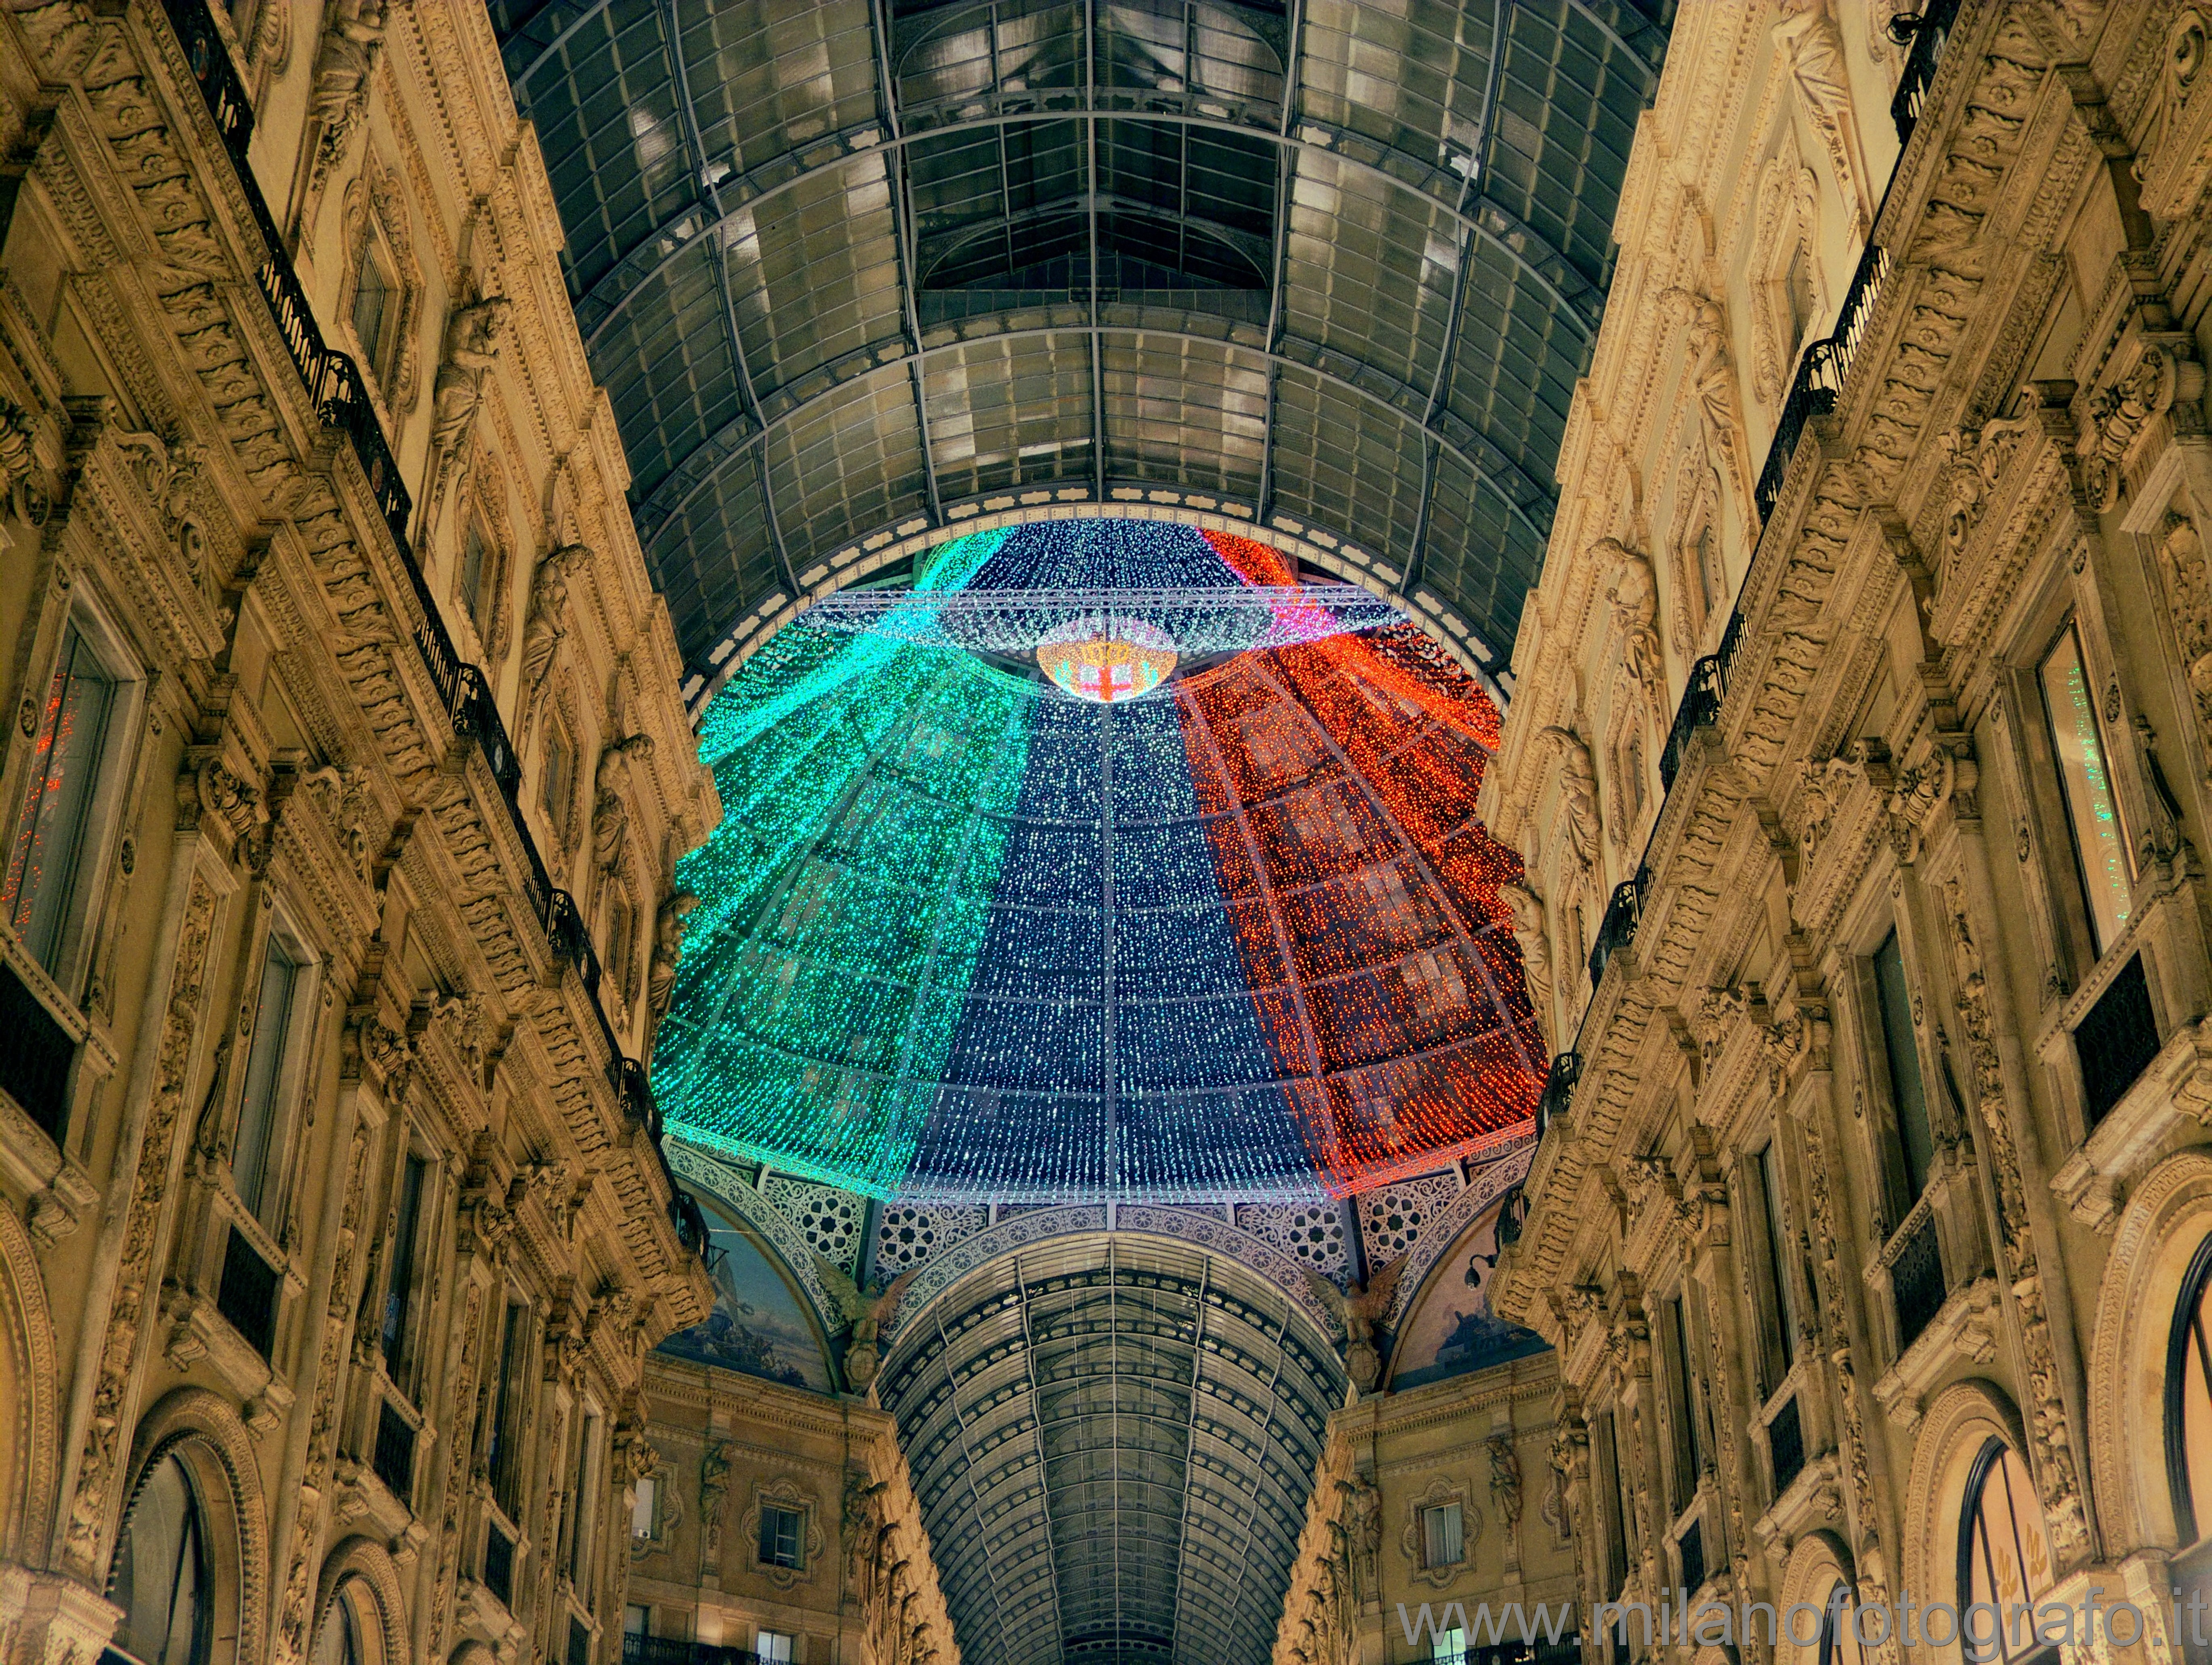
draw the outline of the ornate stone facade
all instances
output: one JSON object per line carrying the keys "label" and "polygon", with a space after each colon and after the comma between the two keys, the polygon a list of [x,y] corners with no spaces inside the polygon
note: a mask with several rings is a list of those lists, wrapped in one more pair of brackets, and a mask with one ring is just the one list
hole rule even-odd
{"label": "ornate stone facade", "polygon": [[[0,13],[0,142],[15,158],[0,233],[0,639],[8,641],[0,814],[9,845],[0,939],[0,1643],[7,1660],[91,1660],[109,1643],[142,1654],[179,1518],[194,1521],[210,1665],[290,1665],[352,1636],[357,1658],[618,1661],[634,1478],[646,1458],[645,1349],[705,1315],[712,1295],[684,1199],[662,1159],[641,1069],[658,1008],[644,987],[676,861],[720,813],[687,736],[672,633],[635,542],[623,458],[562,288],[550,191],[481,7],[383,6],[11,4]],[[513,746],[526,701],[549,679],[568,689],[576,756],[622,746],[613,847],[577,862],[547,816],[542,749]]]}
{"label": "ornate stone facade", "polygon": [[[1960,1601],[1960,1538],[1992,1463],[2017,1462],[2027,1596],[2076,1604],[2093,1586],[2152,1611],[2141,1657],[2179,1657],[2163,1599],[2212,1519],[2171,1455],[2200,1397],[2173,1347],[2212,1243],[2202,1031],[2212,983],[2203,924],[2207,820],[2207,453],[2202,269],[2212,230],[2201,15],[2191,8],[1962,2],[1890,23],[1901,7],[1814,0],[1782,8],[1684,5],[1655,108],[1638,130],[1618,223],[1628,238],[1561,459],[1562,512],[1515,652],[1516,697],[1483,805],[1497,833],[1529,855],[1528,896],[1610,898],[1588,960],[1550,910],[1551,1005],[1559,1051],[1522,1234],[1498,1262],[1498,1307],[1559,1348],[1554,1450],[1585,1603],[1682,1591],[1724,1601]],[[1661,561],[1657,627],[1673,721],[1646,833],[1598,840],[1628,809],[1559,736],[1610,733],[1626,698],[1615,541],[1683,521],[1680,457],[1701,446],[1725,481],[1732,446],[1764,467],[1740,516],[1723,490],[1717,560],[1735,602],[1722,627],[1688,560]],[[1822,306],[1792,379],[1778,284],[1808,255],[1794,293]],[[1818,1647],[1739,1638],[1745,1665]],[[1887,1637],[1867,1653],[1893,1662],[1943,1650]]]}

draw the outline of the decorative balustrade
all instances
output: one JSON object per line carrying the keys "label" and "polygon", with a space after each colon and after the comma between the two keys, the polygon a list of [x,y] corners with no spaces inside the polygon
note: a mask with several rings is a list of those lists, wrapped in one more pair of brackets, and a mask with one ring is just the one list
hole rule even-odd
{"label": "decorative balustrade", "polygon": [[1924,109],[1926,97],[1959,9],[1960,0],[1929,0],[1916,16],[1899,19],[1892,29],[1910,26],[1911,44],[1907,60],[1890,107],[1900,148],[1908,142]]}
{"label": "decorative balustrade", "polygon": [[[420,617],[411,624],[412,638],[454,735],[474,743],[490,768],[528,867],[522,886],[526,901],[556,954],[577,969],[613,1061],[609,1070],[628,1114],[647,1123],[659,1152],[660,1125],[641,1067],[626,1057],[599,998],[600,968],[588,932],[571,896],[554,887],[520,808],[521,767],[483,670],[460,659],[411,544],[409,530],[413,506],[356,363],[325,343],[247,157],[254,124],[252,107],[205,0],[163,0],[164,8],[231,160],[239,186],[264,244],[253,275],[322,422],[346,437],[363,471],[413,590]],[[673,1191],[676,1182],[663,1154],[660,1166]]]}
{"label": "decorative balustrade", "polygon": [[1634,877],[1615,887],[1595,936],[1588,964],[1593,990],[1601,980],[1605,968],[1613,955],[1626,948],[1634,940],[1650,879],[1648,867],[1640,865]]}

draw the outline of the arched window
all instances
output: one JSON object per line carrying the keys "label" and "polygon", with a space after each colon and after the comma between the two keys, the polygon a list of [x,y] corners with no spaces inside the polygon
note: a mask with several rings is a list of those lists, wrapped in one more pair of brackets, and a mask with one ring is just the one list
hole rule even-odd
{"label": "arched window", "polygon": [[124,1611],[109,1651],[134,1665],[204,1665],[210,1653],[211,1612],[203,1510],[191,1475],[177,1453],[161,1457],[143,1480],[118,1544],[110,1583],[110,1598]]}
{"label": "arched window", "polygon": [[[2186,1609],[2192,1595],[2212,1606],[2212,1237],[2208,1237],[2192,1259],[2173,1317],[2166,1362],[2165,1439],[2177,1532],[2177,1552],[2170,1565],[2177,1598]],[[2189,1665],[2212,1665],[2212,1647],[2197,1641],[2186,1622],[2179,1627]]]}
{"label": "arched window", "polygon": [[351,1587],[356,1581],[341,1586],[326,1609],[312,1650],[311,1665],[364,1665],[360,1632],[349,1597]]}
{"label": "arched window", "polygon": [[2057,1665],[2058,1650],[2038,1646],[2032,1615],[2015,1611],[2036,1606],[2053,1584],[2053,1568],[2039,1503],[2025,1461],[2005,1442],[1991,1438],[1976,1456],[1966,1487],[1961,1520],[1958,1561],[1958,1597],[1963,1614],[1970,1603],[1995,1609],[1999,1620],[1993,1626],[1985,1614],[1960,1626],[1966,1660],[1996,1665]]}
{"label": "arched window", "polygon": [[1855,1599],[1849,1585],[1839,1581],[1831,1590],[1823,1608],[1819,1639],[1818,1665],[1866,1665],[1856,1627]]}

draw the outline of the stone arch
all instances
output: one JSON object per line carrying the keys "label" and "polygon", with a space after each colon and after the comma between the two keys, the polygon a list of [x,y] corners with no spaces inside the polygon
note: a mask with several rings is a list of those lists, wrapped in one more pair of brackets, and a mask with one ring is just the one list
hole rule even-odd
{"label": "stone arch", "polygon": [[269,1600],[270,1535],[264,1486],[249,1435],[236,1410],[223,1398],[204,1389],[181,1386],[165,1396],[142,1418],[133,1441],[130,1485],[109,1548],[109,1581],[113,1579],[118,1551],[143,1487],[157,1463],[173,1455],[182,1462],[206,1513],[207,1542],[216,1640],[212,1665],[261,1665],[268,1652],[270,1627]]}
{"label": "stone arch", "polygon": [[356,1605],[352,1612],[359,1633],[372,1639],[376,1651],[370,1656],[370,1665],[405,1665],[410,1657],[403,1588],[398,1573],[385,1546],[358,1534],[345,1540],[326,1557],[319,1577],[311,1637],[318,1638],[337,1601],[349,1597],[350,1587],[357,1587],[368,1594],[369,1612]]}
{"label": "stone arch", "polygon": [[448,1656],[448,1665],[497,1665],[497,1656],[489,1645],[479,1639],[471,1638],[461,1642]]}
{"label": "stone arch", "polygon": [[2197,1249],[2212,1232],[2212,1150],[2199,1148],[2179,1152],[2159,1165],[2136,1186],[2118,1224],[2100,1286],[2089,1357],[2087,1404],[2090,1479],[2107,1553],[2116,1559],[2147,1547],[2178,1546],[2181,1531],[2166,1476],[2165,1382],[2170,1324]]}
{"label": "stone arch", "polygon": [[[1820,1625],[1807,1626],[1802,1608],[1824,1609],[1831,1591],[1840,1583],[1856,1592],[1856,1578],[1853,1554],[1838,1535],[1824,1529],[1806,1535],[1795,1543],[1785,1565],[1776,1598],[1778,1614],[1774,1654],[1775,1665],[1820,1665]],[[1791,1626],[1792,1611],[1796,1610],[1796,1624]]]}
{"label": "stone arch", "polygon": [[13,1209],[0,1208],[0,1557],[22,1564],[43,1564],[31,1546],[41,1542],[54,1511],[59,1438],[55,1394],[60,1370],[44,1282],[31,1237]]}
{"label": "stone arch", "polygon": [[[2027,1449],[2023,1426],[2016,1405],[1996,1383],[1978,1377],[1954,1383],[1936,1396],[1917,1432],[1905,1505],[1904,1559],[1899,1587],[1924,1602],[1958,1602],[1956,1550],[1966,1486],[1981,1450],[1994,1437],[2023,1454]],[[1945,1660],[1957,1660],[1960,1652],[1955,1638],[1948,1649],[1929,1644],[1931,1654]]]}

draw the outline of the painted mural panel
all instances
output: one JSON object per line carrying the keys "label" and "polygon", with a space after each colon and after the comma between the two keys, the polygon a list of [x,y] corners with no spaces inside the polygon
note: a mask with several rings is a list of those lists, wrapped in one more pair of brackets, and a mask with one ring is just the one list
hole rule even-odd
{"label": "painted mural panel", "polygon": [[1492,1315],[1491,1284],[1498,1256],[1497,1230],[1499,1209],[1495,1206],[1485,1213],[1439,1263],[1424,1289],[1416,1295],[1394,1341],[1389,1390],[1396,1392],[1476,1371],[1544,1350],[1547,1345],[1538,1334]]}
{"label": "painted mural panel", "polygon": [[732,1370],[792,1387],[827,1393],[833,1389],[830,1370],[819,1340],[793,1288],[751,1235],[708,1206],[711,1274],[717,1293],[713,1311],[704,1323],[666,1337],[659,1350],[679,1358]]}

